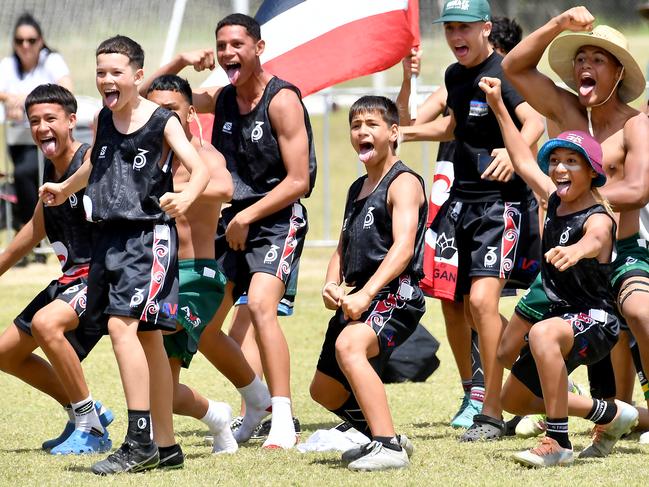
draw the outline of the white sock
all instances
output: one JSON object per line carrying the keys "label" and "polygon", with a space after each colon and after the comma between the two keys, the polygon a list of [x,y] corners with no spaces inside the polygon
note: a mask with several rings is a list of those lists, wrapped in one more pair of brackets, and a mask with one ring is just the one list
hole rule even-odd
{"label": "white sock", "polygon": [[272,417],[271,428],[267,440],[264,442],[263,447],[272,448],[277,447],[286,449],[291,448],[296,444],[296,433],[292,417],[291,400],[287,397],[276,396],[271,398],[273,416]]}
{"label": "white sock", "polygon": [[256,375],[252,382],[246,386],[238,389],[245,402],[246,410],[241,426],[235,431],[234,436],[236,440],[239,444],[249,440],[254,430],[270,412],[271,402],[270,394],[266,385]]}
{"label": "white sock", "polygon": [[72,410],[74,414],[75,428],[90,433],[100,436],[104,434],[104,429],[101,424],[91,395],[90,395],[85,399],[76,403],[71,403]]}
{"label": "white sock", "polygon": [[233,453],[237,451],[238,445],[234,437],[230,428],[230,424],[232,415],[230,406],[225,403],[208,400],[208,410],[205,416],[201,419],[209,428],[213,436],[213,453],[219,454],[224,453]]}

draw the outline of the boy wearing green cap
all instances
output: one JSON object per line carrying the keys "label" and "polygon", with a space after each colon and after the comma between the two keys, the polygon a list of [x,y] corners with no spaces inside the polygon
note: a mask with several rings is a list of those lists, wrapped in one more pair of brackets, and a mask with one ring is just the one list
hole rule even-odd
{"label": "boy wearing green cap", "polygon": [[[616,247],[617,251],[611,283],[615,292],[618,309],[639,345],[640,358],[645,370],[649,367],[649,315],[645,312],[649,306],[649,253],[646,240],[639,236],[639,211],[649,200],[649,121],[646,116],[628,105],[642,94],[645,88],[645,80],[641,69],[628,50],[628,42],[621,32],[602,24],[594,28],[595,17],[584,7],[574,7],[555,17],[524,40],[508,55],[503,64],[506,74],[513,84],[537,110],[555,123],[560,130],[575,129],[589,131],[602,146],[607,183],[600,191],[619,215]],[[549,65],[576,94],[556,86],[552,80],[536,69],[543,53],[549,45]],[[645,428],[649,423],[649,415],[644,407],[640,412],[640,427]],[[563,31],[573,31],[567,35],[558,37]],[[595,437],[594,445],[601,436],[600,430]],[[593,450],[588,448],[586,455],[590,457]],[[505,334],[515,333],[508,329]],[[649,400],[649,391],[644,395]]]}
{"label": "boy wearing green cap", "polygon": [[[485,0],[448,0],[437,23],[443,23],[447,42],[458,62],[448,68],[445,75],[449,115],[429,123],[401,128],[405,140],[456,140],[454,159],[455,182],[450,196],[431,226],[436,238],[435,263],[453,269],[456,286],[443,298],[453,300],[465,299],[467,320],[477,328],[485,379],[485,394],[483,412],[474,416],[472,425],[460,440],[494,439],[504,435],[505,429],[501,416],[500,395],[503,371],[495,356],[503,327],[498,305],[503,285],[526,288],[536,275],[539,267],[540,249],[536,200],[525,182],[514,174],[497,121],[478,85],[479,80],[485,76],[501,79],[503,99],[509,113],[527,144],[533,147],[543,132],[543,121],[504,78],[501,67],[502,57],[493,50],[488,40],[491,28],[489,3]],[[447,244],[450,240],[457,249],[451,256]]]}

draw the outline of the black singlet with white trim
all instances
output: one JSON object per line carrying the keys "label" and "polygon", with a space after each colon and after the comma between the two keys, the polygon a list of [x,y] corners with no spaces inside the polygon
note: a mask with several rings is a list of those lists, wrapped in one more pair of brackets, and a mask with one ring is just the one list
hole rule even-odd
{"label": "black singlet with white trim", "polygon": [[[91,254],[91,241],[90,237],[91,225],[85,218],[82,200],[84,193],[83,189],[69,197],[65,203],[57,206],[43,206],[45,232],[59,260],[64,274],[77,266],[90,263]],[[54,164],[47,158],[44,164],[43,182],[62,182],[66,180],[76,172],[82,164],[85,156],[90,147],[88,144],[82,144],[77,150],[64,174],[57,181]]]}
{"label": "black singlet with white trim", "polygon": [[173,191],[171,164],[172,151],[168,150],[164,161],[164,130],[169,119],[177,114],[162,107],[157,108],[146,123],[136,131],[126,134],[119,132],[114,125],[111,111],[105,107],[99,113],[95,143],[91,155],[92,168],[84,198],[84,204],[87,219],[94,222],[127,220],[132,221],[167,222],[172,219],[159,207],[159,198],[167,192]]}
{"label": "black singlet with white trim", "polygon": [[[609,282],[613,267],[610,263],[601,263],[595,258],[584,258],[564,271],[560,271],[554,266],[543,259],[541,268],[543,288],[551,304],[550,308],[553,313],[557,311],[581,311],[591,309],[603,309],[611,312],[615,309],[614,298]],[[582,238],[584,233],[584,225],[590,216],[596,214],[607,214],[603,206],[599,204],[594,205],[581,211],[561,216],[557,215],[557,208],[561,199],[553,192],[548,201],[548,206],[542,241],[542,248],[544,253],[557,246],[568,246],[574,244]],[[616,225],[614,221],[610,240],[615,243]]]}
{"label": "black singlet with white trim", "polygon": [[[295,92],[301,100],[300,89],[285,81],[273,76],[266,86],[263,94],[257,105],[248,114],[240,114],[236,98],[236,88],[232,85],[225,86],[218,95],[215,106],[215,116],[212,135],[212,144],[224,155],[228,169],[232,176],[234,185],[233,204],[249,205],[262,198],[286,177],[286,170],[281,154],[277,137],[270,120],[269,107],[274,96],[283,89],[289,89]],[[316,174],[316,162],[312,131],[308,112],[302,103],[309,146],[309,171],[310,185],[307,197],[314,187]]]}
{"label": "black singlet with white trim", "polygon": [[[342,271],[346,284],[353,286],[361,286],[374,274],[386,256],[393,243],[392,224],[392,216],[387,201],[389,186],[400,174],[407,172],[415,175],[424,189],[424,180],[401,161],[397,161],[370,194],[361,200],[357,199],[367,175],[363,176],[355,181],[349,189],[345,208],[342,232]],[[413,257],[403,272],[417,281],[423,276],[423,262],[424,242],[427,214],[427,204],[422,204],[419,212]]]}

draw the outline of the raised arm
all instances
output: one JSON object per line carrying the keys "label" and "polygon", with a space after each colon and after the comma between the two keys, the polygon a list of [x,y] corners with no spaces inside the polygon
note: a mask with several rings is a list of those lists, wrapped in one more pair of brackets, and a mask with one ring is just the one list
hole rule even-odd
{"label": "raised arm", "polygon": [[624,166],[624,179],[613,181],[598,190],[607,199],[615,211],[631,210],[641,208],[649,203],[649,120],[645,114],[640,113],[628,120],[624,128],[624,144],[626,151]]}
{"label": "raised arm", "polygon": [[[215,67],[215,63],[214,50],[209,49],[200,49],[178,54],[168,63],[159,68],[139,86],[139,94],[145,98],[149,87],[154,79],[165,74],[177,74],[186,67],[191,65],[198,72],[208,69],[212,71]],[[198,113],[213,113],[217,94],[221,87],[207,87],[192,90],[192,103]]]}
{"label": "raised arm", "polygon": [[440,142],[453,140],[454,136],[454,132],[456,124],[453,112],[449,108],[449,115],[442,117],[426,123],[399,127],[400,132],[403,142],[418,141],[438,141]]}
{"label": "raised arm", "polygon": [[556,188],[551,179],[541,171],[528,144],[516,127],[502,99],[500,89],[501,83],[500,79],[484,77],[478,85],[486,94],[487,101],[498,121],[505,144],[515,170],[525,181],[537,195],[546,200]]}
{"label": "raised arm", "polygon": [[592,30],[594,18],[585,7],[574,7],[554,18],[522,40],[519,44],[506,55],[502,63],[503,70],[508,79],[531,106],[543,115],[556,121],[562,120],[562,112],[575,103],[575,97],[569,92],[556,86],[550,78],[538,71],[537,67],[546,48],[558,35],[566,30],[577,31],[588,31]]}
{"label": "raised arm", "polygon": [[354,320],[358,319],[363,312],[367,310],[372,300],[380,290],[402,273],[414,255],[416,235],[420,208],[425,202],[425,196],[419,180],[413,175],[409,173],[403,173],[394,180],[388,189],[388,203],[391,207],[393,243],[385,257],[376,271],[359,291],[342,297],[342,307],[345,315]]}

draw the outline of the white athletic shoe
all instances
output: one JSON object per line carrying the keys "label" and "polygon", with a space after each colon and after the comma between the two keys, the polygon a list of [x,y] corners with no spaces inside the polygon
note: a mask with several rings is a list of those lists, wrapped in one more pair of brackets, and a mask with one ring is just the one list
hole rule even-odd
{"label": "white athletic shoe", "polygon": [[526,438],[535,437],[546,431],[546,416],[543,414],[533,414],[524,416],[516,426],[515,431],[517,437]]}
{"label": "white athletic shoe", "polygon": [[614,446],[623,435],[630,433],[637,424],[639,415],[636,408],[628,404],[616,399],[615,402],[618,408],[616,416],[610,423],[602,425],[596,425],[593,429],[593,440],[591,444],[578,455],[581,458],[606,457],[610,454]]}
{"label": "white athletic shoe", "polygon": [[562,465],[568,465],[572,464],[574,460],[573,455],[573,450],[564,448],[559,445],[557,441],[547,436],[541,439],[541,444],[534,448],[514,454],[513,458],[517,463],[531,467],[548,467]]}
{"label": "white athletic shoe", "polygon": [[649,444],[649,431],[648,431],[646,432],[645,432],[640,435],[639,442],[641,444]]}
{"label": "white athletic shoe", "polygon": [[[370,448],[371,442],[370,443],[349,449],[342,454],[342,461],[347,464],[348,464],[360,458],[365,455]],[[414,446],[410,440],[406,435],[402,434],[403,435],[396,435],[399,441],[399,445],[405,450],[409,459],[413,455],[414,451]]]}
{"label": "white athletic shoe", "polygon": [[366,450],[367,453],[349,464],[348,468],[353,471],[376,471],[392,469],[399,469],[409,467],[409,460],[405,449],[397,451],[384,447],[382,443],[373,440],[368,446]]}

